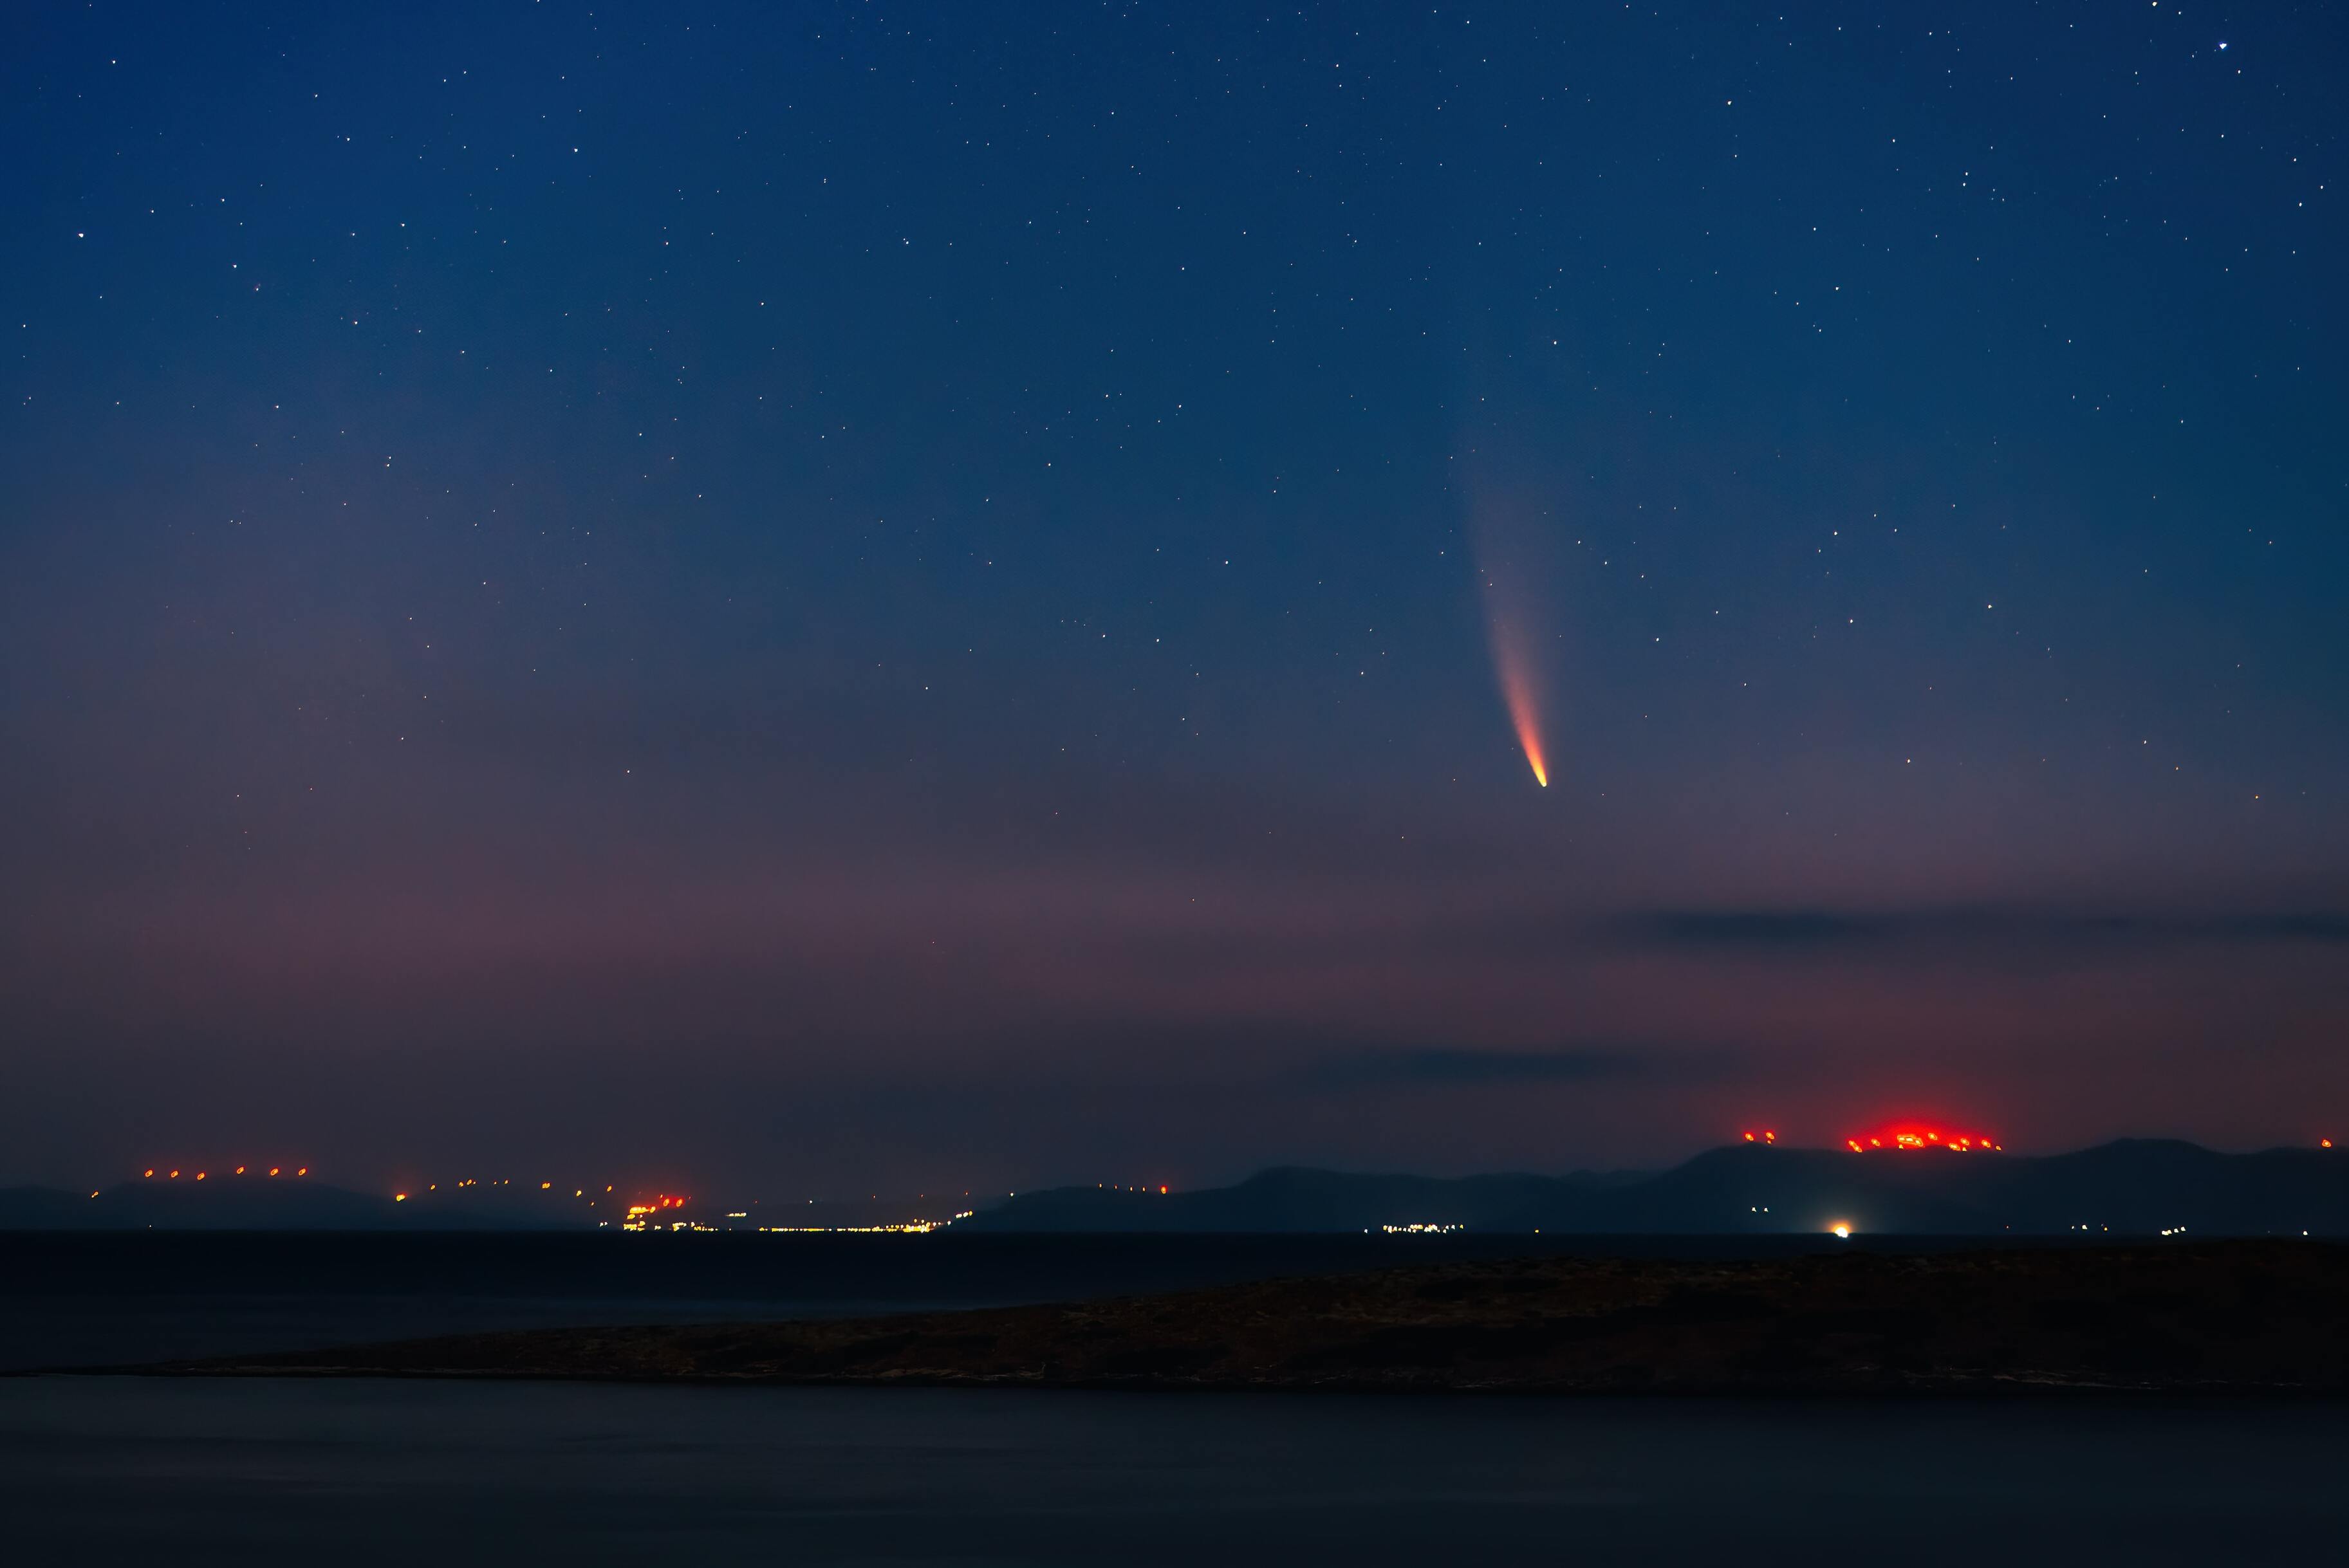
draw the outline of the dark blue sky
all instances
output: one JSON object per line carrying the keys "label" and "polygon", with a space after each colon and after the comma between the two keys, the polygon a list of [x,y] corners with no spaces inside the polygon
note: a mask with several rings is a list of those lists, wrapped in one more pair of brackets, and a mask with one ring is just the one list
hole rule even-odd
{"label": "dark blue sky", "polygon": [[[300,1158],[352,1181],[508,1163],[818,1191],[1225,1177],[1271,1160],[1451,1170],[1659,1161],[1764,1121],[1813,1143],[1891,1115],[1945,1115],[2044,1148],[2127,1131],[2293,1142],[2349,1119],[2349,654],[2340,12],[1989,4],[1936,15],[1874,7],[574,5],[184,7],[35,6],[0,65],[7,395],[0,425],[0,1019],[15,1087],[0,1107],[0,1178],[102,1179],[153,1161]],[[1551,787],[1534,785],[1495,684],[1493,621],[1537,685]]]}

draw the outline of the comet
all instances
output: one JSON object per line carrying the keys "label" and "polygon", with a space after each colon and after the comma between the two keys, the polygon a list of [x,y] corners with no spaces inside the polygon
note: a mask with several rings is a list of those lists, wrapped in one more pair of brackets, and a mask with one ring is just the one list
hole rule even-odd
{"label": "comet", "polygon": [[1535,676],[1529,662],[1498,619],[1491,623],[1490,637],[1496,676],[1516,738],[1538,785],[1546,789],[1548,783],[1547,768],[1540,729],[1540,707]]}
{"label": "comet", "polygon": [[1467,511],[1467,533],[1481,593],[1485,633],[1495,681],[1514,735],[1538,787],[1547,789],[1552,770],[1550,674],[1558,651],[1559,593],[1557,524],[1537,496],[1477,484]]}
{"label": "comet", "polygon": [[[1547,694],[1546,668],[1529,627],[1541,623],[1532,602],[1536,597],[1526,573],[1515,570],[1515,562],[1493,562],[1480,573],[1485,598],[1487,640],[1496,682],[1513,730],[1537,784],[1546,789],[1549,781],[1549,759],[1543,732]],[[1479,552],[1489,558],[1496,552],[1487,547]]]}

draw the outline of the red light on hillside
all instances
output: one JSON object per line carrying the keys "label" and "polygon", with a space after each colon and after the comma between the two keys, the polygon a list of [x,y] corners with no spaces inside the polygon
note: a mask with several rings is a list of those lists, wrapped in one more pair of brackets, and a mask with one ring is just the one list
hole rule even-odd
{"label": "red light on hillside", "polygon": [[2330,1150],[2333,1146],[2333,1140],[2329,1138],[2320,1139],[2320,1148]]}
{"label": "red light on hillside", "polygon": [[1865,1135],[1865,1150],[1859,1137],[1847,1138],[1847,1148],[1858,1153],[1874,1148],[1909,1150],[1938,1149],[1955,1152],[1996,1151],[2003,1149],[1991,1135],[1979,1132],[1957,1133],[1927,1124],[1899,1124]]}

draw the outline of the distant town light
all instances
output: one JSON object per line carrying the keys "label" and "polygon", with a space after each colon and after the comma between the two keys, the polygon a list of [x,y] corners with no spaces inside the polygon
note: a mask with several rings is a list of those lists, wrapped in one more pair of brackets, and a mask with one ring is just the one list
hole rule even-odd
{"label": "distant town light", "polygon": [[1849,1239],[1852,1233],[1852,1228],[1848,1222],[1838,1222],[1830,1226],[1831,1233],[1839,1239]]}

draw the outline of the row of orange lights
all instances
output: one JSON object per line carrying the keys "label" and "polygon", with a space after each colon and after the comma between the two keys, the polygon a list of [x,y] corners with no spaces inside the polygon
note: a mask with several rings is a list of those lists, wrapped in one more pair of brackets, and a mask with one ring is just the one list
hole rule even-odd
{"label": "row of orange lights", "polygon": [[[483,1185],[479,1179],[467,1178],[454,1181],[450,1185],[456,1190]],[[512,1186],[512,1179],[493,1179],[488,1184],[493,1186]],[[542,1181],[537,1187],[543,1191],[554,1190],[554,1183],[550,1181]],[[400,1191],[393,1194],[395,1202],[407,1202],[410,1195],[408,1191]],[[574,1188],[574,1198],[584,1197],[586,1188]],[[440,1191],[440,1182],[428,1183],[428,1191]],[[607,1184],[603,1190],[607,1195],[615,1189]]]}
{"label": "row of orange lights", "polygon": [[[147,1168],[142,1172],[142,1178],[151,1179],[157,1176],[159,1168]],[[166,1171],[166,1179],[176,1180],[181,1176],[181,1171],[174,1169]],[[283,1167],[270,1167],[267,1172],[267,1176],[275,1177],[282,1174]],[[194,1173],[194,1181],[203,1181],[208,1179],[209,1171],[200,1171]],[[248,1167],[241,1165],[234,1168],[233,1174],[242,1176],[247,1173]],[[306,1176],[309,1171],[305,1165],[295,1170],[296,1176]]]}

